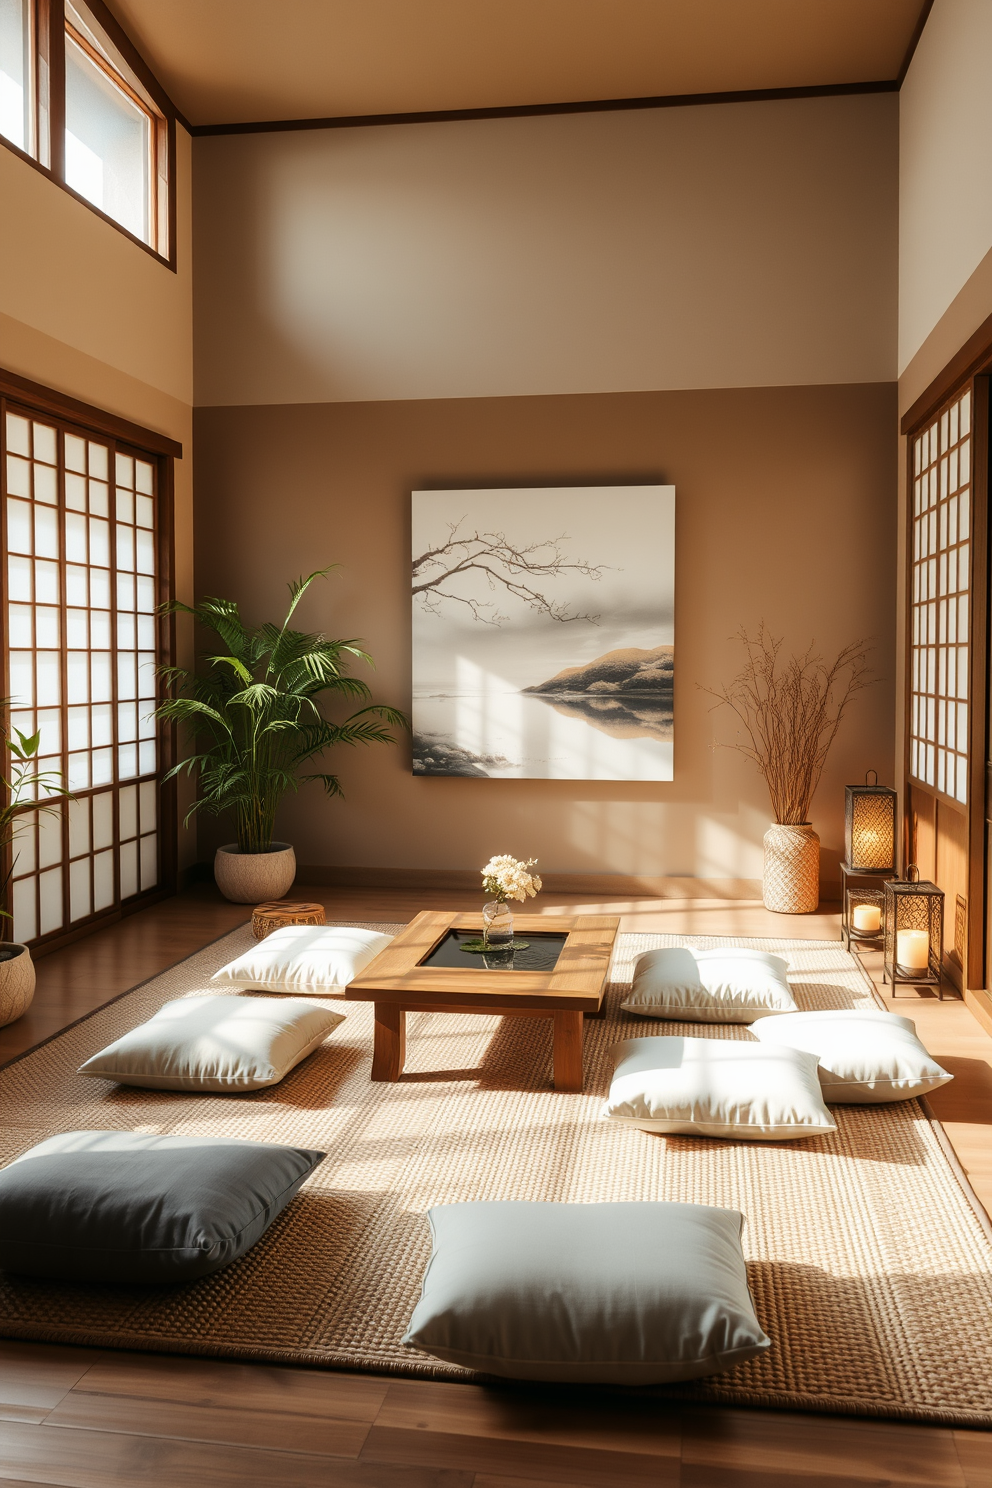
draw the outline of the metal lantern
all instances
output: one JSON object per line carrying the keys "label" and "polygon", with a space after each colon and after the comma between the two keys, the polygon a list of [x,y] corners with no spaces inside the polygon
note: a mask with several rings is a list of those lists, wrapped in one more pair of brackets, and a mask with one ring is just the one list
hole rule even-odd
{"label": "metal lantern", "polygon": [[873,949],[881,948],[884,934],[884,894],[882,888],[850,888],[845,886],[845,894],[842,917],[842,938],[850,951],[853,941]]}
{"label": "metal lantern", "polygon": [[[867,771],[865,785],[845,787],[845,861],[850,873],[896,872],[896,810],[897,794],[895,790],[877,785],[877,772]],[[868,784],[869,776],[875,776],[875,783]]]}
{"label": "metal lantern", "polygon": [[919,880],[918,869],[912,864],[905,880],[889,880],[884,883],[884,961],[883,980],[892,982],[894,997],[899,983],[936,986],[943,998],[941,978],[943,943],[943,891],[933,882]]}

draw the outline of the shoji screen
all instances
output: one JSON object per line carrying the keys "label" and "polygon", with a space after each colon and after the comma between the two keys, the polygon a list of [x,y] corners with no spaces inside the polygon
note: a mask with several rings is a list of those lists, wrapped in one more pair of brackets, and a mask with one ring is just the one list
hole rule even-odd
{"label": "shoji screen", "polygon": [[961,804],[968,802],[969,626],[969,563],[971,532],[971,388],[952,401],[913,441],[913,477],[911,571],[911,655],[910,776]]}
{"label": "shoji screen", "polygon": [[14,938],[26,942],[68,931],[157,887],[163,878],[159,822],[160,746],[156,721],[157,667],[165,660],[156,608],[163,595],[159,570],[159,460],[107,437],[7,403],[3,423],[3,540],[6,586],[5,694],[10,697],[10,724],[28,735],[41,729],[40,769],[58,771],[73,797],[49,812],[30,812],[16,844],[12,897]]}

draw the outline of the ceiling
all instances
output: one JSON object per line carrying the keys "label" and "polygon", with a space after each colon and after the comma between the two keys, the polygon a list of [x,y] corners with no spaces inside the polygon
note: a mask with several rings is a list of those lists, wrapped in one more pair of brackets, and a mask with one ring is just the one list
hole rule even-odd
{"label": "ceiling", "polygon": [[275,0],[110,0],[112,8],[175,103],[193,125],[402,112],[470,109],[707,92],[799,87],[895,79],[920,16],[921,0]]}

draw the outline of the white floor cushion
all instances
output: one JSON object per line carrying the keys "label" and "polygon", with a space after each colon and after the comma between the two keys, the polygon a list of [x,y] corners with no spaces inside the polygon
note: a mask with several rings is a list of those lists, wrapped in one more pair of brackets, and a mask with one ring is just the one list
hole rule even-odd
{"label": "white floor cushion", "polygon": [[837,1130],[820,1093],[816,1055],[790,1048],[719,1038],[652,1037],[626,1040],[614,1046],[615,1070],[603,1116],[649,1131],[725,1138],[779,1140],[821,1135]]}
{"label": "white floor cushion", "polygon": [[673,1021],[736,1022],[750,1023],[755,1018],[797,1009],[787,979],[787,964],[782,958],[751,948],[725,948],[703,949],[679,947],[647,951],[636,960],[631,992],[622,1005],[625,1010],[645,1017]]}
{"label": "white floor cushion", "polygon": [[392,941],[392,936],[362,928],[335,926],[288,926],[274,932],[212,976],[211,981],[218,985],[300,995],[343,995],[344,988]]}
{"label": "white floor cushion", "polygon": [[727,1369],[771,1347],[753,1309],[740,1242],[743,1216],[735,1210],[699,1205],[649,1201],[578,1204],[502,1201],[442,1205],[429,1210],[433,1247],[420,1298],[403,1341],[441,1359],[489,1374],[527,1380],[644,1385],[697,1378]]}
{"label": "white floor cushion", "polygon": [[760,1020],[750,1030],[765,1047],[784,1046],[809,1052],[819,1058],[818,1074],[825,1100],[834,1103],[882,1103],[906,1099],[937,1088],[954,1078],[930,1056],[917,1035],[911,1019],[879,1009],[813,1011]]}
{"label": "white floor cushion", "polygon": [[312,1002],[279,998],[208,995],[173,1000],[165,1004],[153,1017],[86,1061],[77,1073],[153,1089],[223,1092],[250,1091],[275,1084],[312,1052],[345,1017],[341,1013]]}

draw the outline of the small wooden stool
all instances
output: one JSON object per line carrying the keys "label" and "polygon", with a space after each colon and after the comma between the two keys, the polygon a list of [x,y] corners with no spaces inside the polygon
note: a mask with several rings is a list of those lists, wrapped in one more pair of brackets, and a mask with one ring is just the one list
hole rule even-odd
{"label": "small wooden stool", "polygon": [[256,905],[252,915],[252,933],[256,940],[264,939],[275,930],[292,925],[325,925],[325,909],[320,903],[298,903],[282,901],[271,901]]}

